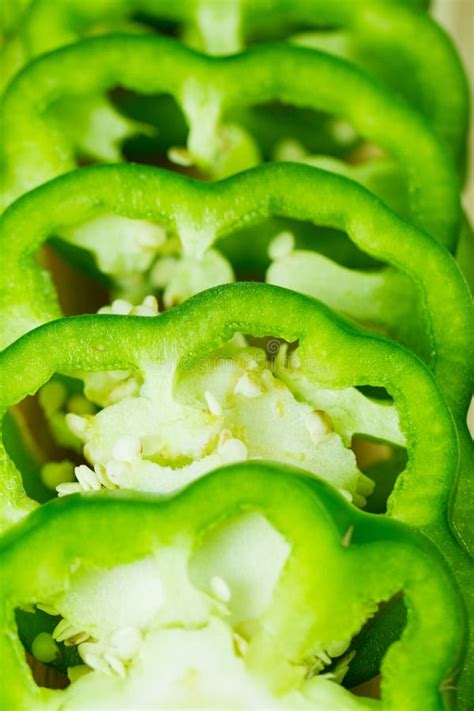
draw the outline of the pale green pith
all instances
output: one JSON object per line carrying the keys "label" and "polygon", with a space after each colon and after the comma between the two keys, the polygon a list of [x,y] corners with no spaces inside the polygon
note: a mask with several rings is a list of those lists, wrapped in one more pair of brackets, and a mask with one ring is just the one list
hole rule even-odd
{"label": "pale green pith", "polygon": [[[57,487],[60,495],[104,487],[168,493],[178,490],[210,471],[228,463],[250,459],[265,459],[298,466],[331,482],[350,500],[362,507],[374,484],[359,470],[351,445],[353,435],[360,433],[401,446],[405,444],[394,405],[372,401],[353,387],[336,390],[319,387],[305,377],[296,351],[289,358],[285,346],[270,340],[265,348],[248,346],[243,336],[236,336],[228,344],[205,359],[190,366],[173,362],[142,364],[140,376],[129,371],[84,373],[84,413],[71,412],[67,402],[64,410],[59,399],[55,400],[56,409],[50,405],[50,422],[60,423],[80,445],[88,465],[75,467],[77,481],[71,482],[69,476]],[[86,403],[95,410],[87,412]]]}
{"label": "pale green pith", "polygon": [[66,241],[91,253],[101,273],[112,279],[113,284],[112,291],[117,295],[130,299],[134,302],[141,300],[153,289],[162,296],[164,306],[168,308],[205,289],[234,280],[233,270],[228,261],[216,250],[210,249],[198,258],[193,258],[183,253],[178,238],[167,233],[165,228],[155,223],[106,214],[87,221],[79,226],[61,231],[61,235]]}
{"label": "pale green pith", "polygon": [[[262,625],[292,548],[281,534],[260,513],[247,513],[224,523],[206,534],[197,544],[184,534],[156,547],[153,554],[141,560],[107,570],[83,567],[73,575],[67,588],[39,604],[44,610],[63,617],[53,634],[54,639],[76,645],[84,664],[69,669],[71,684],[61,695],[50,698],[47,708],[88,709],[93,705],[102,708],[198,708],[333,709],[372,708],[371,701],[352,698],[349,692],[339,686],[348,665],[344,660],[330,673],[318,675],[337,657],[343,655],[351,640],[336,639],[322,647],[315,643],[311,655],[289,660],[293,669],[281,693],[274,691],[279,682],[277,669],[273,683],[259,673],[247,651]],[[361,617],[368,617],[375,609],[373,604],[359,604]]]}

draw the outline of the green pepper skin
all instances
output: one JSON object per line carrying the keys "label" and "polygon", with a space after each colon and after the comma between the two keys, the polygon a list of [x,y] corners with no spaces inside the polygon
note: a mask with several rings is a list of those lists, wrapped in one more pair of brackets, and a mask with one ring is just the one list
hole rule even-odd
{"label": "green pepper skin", "polygon": [[25,435],[24,424],[18,414],[10,411],[5,416],[3,420],[2,427],[3,436],[8,450],[8,456],[14,461],[17,468],[21,472],[24,485],[28,496],[42,503],[53,497],[53,492],[47,488],[38,476],[38,472],[43,462],[39,453],[32,444],[30,435],[28,439]]}
{"label": "green pepper skin", "polygon": [[[0,567],[2,572],[0,642],[3,684],[0,690],[1,707],[19,711],[31,708],[56,708],[63,692],[37,687],[32,680],[14,626],[14,607],[44,598],[67,585],[79,561],[106,568],[135,560],[151,553],[158,542],[167,543],[177,534],[190,536],[197,543],[212,526],[245,511],[258,511],[292,544],[291,562],[281,578],[276,597],[265,615],[275,637],[284,641],[290,659],[306,646],[301,637],[316,640],[319,628],[331,622],[311,615],[311,602],[322,596],[318,570],[325,566],[324,594],[338,626],[343,618],[349,627],[357,624],[348,610],[350,600],[384,600],[402,590],[408,609],[408,624],[400,640],[389,648],[382,665],[382,700],[376,708],[409,711],[446,709],[462,641],[463,613],[461,601],[437,552],[424,538],[397,522],[358,512],[325,483],[284,467],[256,462],[216,470],[171,499],[117,492],[75,495],[43,505],[0,541]],[[258,668],[263,674],[272,672],[274,643],[265,645],[265,627],[253,641]],[[361,709],[368,708],[361,698]]]}
{"label": "green pepper skin", "polygon": [[436,131],[449,145],[457,162],[464,161],[469,109],[469,95],[467,81],[457,53],[448,37],[433,20],[410,4],[385,0],[330,0],[291,0],[242,0],[233,4],[229,1],[221,13],[212,0],[186,0],[172,4],[165,0],[58,0],[54,3],[44,0],[35,0],[22,17],[22,39],[26,57],[30,58],[78,40],[98,25],[117,24],[140,12],[154,19],[166,19],[186,25],[195,25],[203,48],[212,54],[228,54],[241,49],[250,39],[253,44],[268,28],[269,23],[286,28],[287,35],[295,27],[303,26],[308,29],[330,28],[331,45],[323,41],[323,47],[347,57],[366,68],[408,99],[433,125]]}
{"label": "green pepper skin", "polygon": [[[306,375],[329,387],[344,387],[370,385],[384,387],[393,398],[398,408],[401,426],[407,439],[408,467],[398,478],[387,505],[387,513],[425,532],[441,549],[460,582],[470,610],[472,569],[470,560],[451,532],[449,526],[448,504],[457,472],[458,458],[457,441],[453,420],[431,374],[417,358],[401,347],[381,337],[364,332],[335,316],[315,300],[277,287],[254,283],[239,283],[208,290],[154,319],[111,316],[83,316],[54,321],[29,332],[0,354],[0,409],[4,411],[41,387],[55,372],[70,373],[76,370],[140,369],[140,363],[172,361],[187,364],[208,355],[238,331],[258,337],[270,335],[300,344],[299,354]],[[1,474],[5,523],[13,523],[36,505],[24,495],[20,474],[6,457]]]}
{"label": "green pepper skin", "polygon": [[[130,35],[113,35],[106,37],[89,39],[41,57],[30,64],[9,87],[2,106],[3,153],[5,190],[4,204],[32,187],[74,167],[73,147],[43,114],[57,98],[66,95],[78,96],[105,91],[117,85],[143,93],[170,93],[182,108],[190,128],[188,147],[198,165],[212,174],[218,155],[222,160],[222,151],[216,143],[216,132],[224,116],[233,109],[275,100],[333,113],[349,122],[361,136],[381,147],[396,163],[407,183],[412,220],[453,250],[457,241],[461,215],[459,192],[460,182],[448,151],[417,112],[351,64],[336,57],[308,49],[283,45],[269,45],[252,48],[239,55],[223,58],[208,57],[193,51],[168,38]],[[240,163],[233,165],[232,173],[246,167]]]}
{"label": "green pepper skin", "polygon": [[[462,473],[459,480],[460,492],[453,515],[458,534],[472,550],[473,543],[469,524],[472,493],[473,450],[466,424],[466,416],[474,384],[474,371],[470,357],[474,349],[474,312],[469,291],[453,260],[444,249],[426,235],[403,222],[365,190],[347,179],[301,165],[276,164],[259,167],[221,182],[206,185],[163,170],[128,165],[92,167],[63,176],[25,196],[7,210],[0,222],[0,271],[6,275],[6,283],[0,292],[3,308],[0,318],[0,344],[5,345],[35,325],[61,316],[49,274],[39,269],[35,254],[41,243],[58,229],[76,224],[104,212],[129,217],[155,220],[177,232],[188,253],[199,253],[216,240],[242,227],[257,224],[271,216],[284,216],[345,230],[358,247],[395,268],[384,270],[385,294],[371,295],[356,308],[352,299],[350,315],[363,320],[367,308],[366,320],[374,320],[373,301],[382,298],[384,308],[378,325],[423,356],[431,368],[455,416],[462,444]],[[401,293],[408,296],[405,307],[401,307]],[[338,300],[330,302],[331,306],[342,309]],[[175,205],[179,194],[179,208]]]}
{"label": "green pepper skin", "polygon": [[[390,513],[421,528],[437,524],[446,517],[446,508],[457,466],[457,448],[453,421],[432,375],[418,359],[403,348],[378,335],[365,332],[336,316],[320,303],[308,297],[277,287],[255,283],[237,283],[209,289],[153,319],[98,315],[88,315],[53,321],[28,333],[0,354],[0,409],[4,412],[27,395],[36,392],[55,372],[67,374],[79,370],[139,369],[149,362],[175,362],[177,367],[207,356],[237,332],[259,337],[270,335],[292,342],[299,341],[299,355],[305,374],[325,386],[338,388],[367,385],[384,387],[395,400],[407,442],[409,462],[406,472],[400,476],[388,504]],[[26,500],[18,473],[8,461],[7,469],[3,471],[4,494],[19,515]],[[427,472],[426,461],[431,465]]]}
{"label": "green pepper skin", "polygon": [[[401,220],[369,192],[348,179],[303,165],[278,163],[258,167],[219,182],[207,184],[156,168],[130,165],[88,167],[59,178],[27,194],[8,209],[0,220],[0,267],[6,278],[0,292],[3,309],[0,315],[0,345],[4,346],[32,327],[61,315],[52,283],[47,273],[41,270],[35,258],[38,249],[50,235],[103,214],[114,214],[130,218],[156,221],[179,235],[185,253],[198,256],[214,243],[243,228],[259,224],[271,217],[286,217],[344,231],[362,251],[393,268],[381,272],[385,288],[349,304],[338,302],[336,290],[330,305],[359,320],[374,323],[420,354],[431,367],[453,408],[465,415],[474,383],[474,370],[468,356],[474,348],[474,314],[470,293],[456,265],[447,252],[429,237]],[[377,298],[381,304],[376,314],[373,305]]]}

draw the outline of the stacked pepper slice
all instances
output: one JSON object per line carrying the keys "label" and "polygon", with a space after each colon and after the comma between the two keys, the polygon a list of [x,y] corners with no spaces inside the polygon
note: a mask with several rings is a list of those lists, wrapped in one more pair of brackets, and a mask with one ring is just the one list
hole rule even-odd
{"label": "stacked pepper slice", "polygon": [[[158,437],[158,450],[151,445],[150,417],[159,419],[159,408],[153,416],[153,399],[172,408],[165,390],[175,382],[176,393],[171,395],[171,401],[180,401],[178,382],[187,398],[202,400],[180,415],[188,420],[187,429],[197,435],[193,412],[201,409],[208,388],[217,384],[205,376],[218,370],[217,365],[226,355],[218,350],[238,332],[257,337],[269,335],[298,343],[295,369],[279,375],[280,387],[286,382],[296,395],[314,408],[323,407],[333,423],[335,434],[350,439],[355,432],[403,443],[394,424],[382,430],[383,414],[370,411],[368,402],[356,408],[357,392],[349,388],[366,385],[383,387],[394,397],[408,449],[407,471],[400,476],[387,503],[388,513],[424,531],[438,544],[467,591],[470,563],[448,529],[447,506],[457,462],[457,447],[452,420],[432,377],[416,358],[380,337],[369,336],[338,320],[313,300],[268,285],[234,284],[206,292],[155,318],[90,316],[56,321],[32,331],[5,350],[1,360],[3,411],[39,389],[55,372],[70,375],[78,371],[141,370],[139,399],[129,397],[99,412],[96,429],[92,416],[83,421],[89,429],[87,459],[94,465],[95,481],[79,468],[77,489],[129,487],[156,490],[151,466],[140,471],[138,464],[124,468],[119,462],[130,460],[128,449],[138,439],[138,451],[144,451],[143,459],[160,462],[167,447],[178,446],[177,429],[169,442]],[[32,502],[26,499],[18,472],[8,457],[3,472],[4,517],[13,521],[30,510]],[[320,473],[343,490],[358,491],[353,475],[344,463],[340,472]],[[328,444],[334,472],[337,452],[327,438],[327,432],[318,433],[313,444],[321,453],[318,466],[323,466]],[[202,460],[200,471],[176,470],[167,474],[175,477],[178,488],[216,463]],[[265,401],[262,392],[243,392],[253,406]],[[280,394],[280,417],[284,426],[288,406]],[[220,414],[211,400],[209,407],[211,417],[218,418]],[[97,458],[104,447],[112,452],[104,459]],[[185,439],[178,457],[190,448]],[[340,391],[331,398],[326,393],[335,387]],[[170,411],[171,422],[178,417],[175,408]],[[262,414],[253,419],[263,428]],[[434,463],[428,471],[425,466],[427,458]],[[252,444],[244,433],[244,447]],[[165,417],[158,429],[169,426]],[[267,380],[264,385],[267,391],[273,387]],[[128,425],[123,423],[124,416],[132,419]],[[249,382],[258,385],[254,373]],[[392,363],[388,378],[386,363]],[[125,455],[116,453],[127,446]],[[197,391],[194,395],[193,382],[197,381]],[[230,457],[246,457],[238,452]],[[246,417],[239,419],[241,429]]]}
{"label": "stacked pepper slice", "polygon": [[[11,80],[2,101],[0,256],[0,395],[1,601],[0,659],[7,684],[0,687],[1,705],[10,708],[206,708],[435,709],[472,706],[472,637],[464,612],[473,617],[472,515],[473,447],[465,420],[473,388],[474,310],[465,277],[472,278],[473,239],[461,206],[469,102],[464,72],[451,42],[423,10],[427,3],[353,0],[186,0],[175,6],[156,0],[17,1],[2,20],[8,36],[0,60]],[[86,309],[66,306],[70,295],[90,287],[100,314],[71,316]],[[142,161],[162,166],[81,166],[113,160]],[[49,690],[39,662],[60,671]],[[381,672],[381,685],[348,690]]]}
{"label": "stacked pepper slice", "polygon": [[[466,80],[461,62],[450,40],[436,23],[409,3],[373,0],[357,3],[339,0],[329,3],[322,0],[294,0],[291,4],[284,0],[260,0],[229,2],[224,6],[214,0],[185,1],[175,5],[162,0],[95,0],[59,0],[53,4],[43,0],[35,0],[24,13],[20,36],[5,43],[3,54],[4,81],[11,77],[20,65],[38,55],[80,39],[88,34],[123,29],[128,20],[135,31],[139,31],[140,24],[132,25],[134,14],[141,13],[142,29],[146,31],[146,20],[180,23],[182,38],[208,53],[225,55],[241,51],[245,45],[267,38],[296,35],[293,40],[343,56],[363,66],[405,97],[426,116],[451,148],[457,161],[464,163],[469,100]],[[296,28],[304,28],[304,32],[296,33]],[[19,45],[16,51],[8,45]]]}
{"label": "stacked pepper slice", "polygon": [[[214,58],[199,54],[168,38],[130,35],[112,35],[86,40],[41,57],[26,68],[8,88],[2,106],[4,181],[4,205],[23,192],[75,166],[75,142],[48,117],[48,110],[62,96],[83,96],[105,91],[117,85],[146,94],[170,94],[182,109],[189,127],[186,159],[211,176],[216,177],[235,172],[258,162],[258,149],[246,131],[224,117],[237,109],[278,100],[294,105],[335,114],[349,123],[359,135],[380,147],[394,163],[403,185],[407,211],[414,222],[452,249],[456,246],[460,224],[459,178],[447,149],[418,113],[356,67],[333,56],[305,48],[280,45],[262,45],[232,57]],[[393,189],[389,183],[387,198],[393,197]]]}
{"label": "stacked pepper slice", "polygon": [[[302,166],[274,165],[257,168],[220,183],[204,184],[156,169],[124,165],[83,169],[59,179],[18,201],[0,220],[1,262],[10,276],[1,296],[3,304],[2,325],[4,344],[29,329],[60,314],[48,273],[41,271],[34,257],[41,243],[52,234],[66,232],[75,225],[101,219],[101,215],[114,215],[129,219],[153,219],[178,236],[187,259],[199,258],[217,239],[224,247],[228,232],[240,234],[240,249],[245,238],[240,230],[271,217],[294,218],[345,231],[361,249],[377,260],[389,261],[391,268],[373,273],[351,271],[313,252],[294,251],[274,261],[266,275],[269,281],[323,298],[329,305],[363,323],[381,328],[419,353],[431,367],[448,402],[452,405],[462,439],[463,455],[461,484],[463,493],[457,500],[456,523],[469,546],[469,500],[464,488],[470,486],[472,454],[466,420],[474,376],[468,357],[474,348],[473,310],[469,291],[449,254],[425,235],[404,223],[367,192],[346,179]],[[101,255],[110,251],[105,233],[96,229],[97,239],[91,245],[100,264]],[[179,194],[180,208],[176,212],[175,201]],[[37,223],[32,223],[31,214],[38,214]],[[154,251],[147,245],[150,261]],[[315,195],[317,202],[309,202],[308,197]],[[160,246],[166,256],[166,241]],[[226,272],[217,276],[225,280]]]}
{"label": "stacked pepper slice", "polygon": [[[442,561],[426,541],[398,523],[357,512],[328,486],[299,472],[262,462],[232,466],[203,478],[171,500],[133,495],[118,498],[108,493],[70,497],[46,504],[3,538],[0,550],[2,570],[0,655],[4,661],[3,676],[12,680],[0,690],[2,705],[9,708],[89,708],[93,705],[150,706],[198,704],[206,708],[213,704],[275,708],[394,709],[443,708],[449,692],[453,663],[462,638],[462,607]],[[94,665],[87,673],[76,671],[77,679],[65,691],[40,688],[33,683],[14,629],[14,609],[34,604],[81,621],[87,642],[80,643],[82,656]],[[337,684],[338,667],[321,676],[316,673],[342,654],[375,605],[397,593],[403,593],[409,611],[407,630],[384,658],[381,702],[354,696]],[[129,608],[125,609],[119,597],[128,583]],[[109,662],[122,670],[113,677],[103,671]],[[134,532],[117,547],[117,531]],[[417,660],[417,674],[412,674],[413,659]],[[163,683],[153,683],[158,670]],[[240,568],[232,564],[237,555]],[[262,567],[256,572],[255,558]]]}

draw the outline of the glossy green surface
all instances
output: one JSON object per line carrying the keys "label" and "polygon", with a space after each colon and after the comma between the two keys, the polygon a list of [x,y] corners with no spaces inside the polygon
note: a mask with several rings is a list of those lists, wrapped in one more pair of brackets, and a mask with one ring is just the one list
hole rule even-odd
{"label": "glossy green surface", "polygon": [[207,57],[166,38],[128,35],[116,35],[86,40],[44,56],[30,64],[10,86],[5,96],[2,113],[3,138],[2,153],[5,186],[4,205],[23,192],[75,166],[74,147],[45,113],[60,96],[80,96],[104,91],[118,85],[138,92],[171,94],[183,110],[189,126],[188,149],[197,166],[211,175],[236,172],[256,162],[255,154],[248,141],[243,149],[242,134],[225,147],[219,137],[225,129],[225,116],[234,109],[277,100],[289,104],[332,113],[348,122],[360,136],[382,148],[397,165],[408,189],[411,220],[453,250],[457,241],[460,219],[459,180],[448,152],[419,114],[353,65],[338,58],[308,49],[283,45],[269,45],[252,48],[239,55],[225,58]]}
{"label": "glossy green surface", "polygon": [[460,60],[450,40],[440,27],[426,15],[413,7],[414,3],[391,0],[290,0],[229,0],[223,5],[210,0],[183,0],[179,3],[170,3],[166,0],[59,0],[52,3],[47,0],[35,0],[23,14],[21,38],[25,60],[77,40],[90,32],[107,31],[122,28],[127,21],[136,32],[141,26],[129,20],[141,12],[142,20],[164,20],[178,24],[184,37],[211,54],[228,54],[242,49],[246,44],[274,38],[283,38],[297,32],[311,33],[311,43],[346,57],[367,68],[398,93],[403,95],[428,118],[438,133],[447,141],[457,161],[464,161],[469,105],[467,84]]}
{"label": "glossy green surface", "polygon": [[[408,608],[408,624],[400,640],[391,646],[383,660],[382,700],[378,703],[362,697],[357,702],[361,709],[373,708],[412,711],[422,708],[433,711],[447,708],[452,695],[449,682],[462,644],[462,615],[460,601],[441,560],[427,541],[397,522],[357,512],[331,488],[296,471],[260,462],[224,468],[200,480],[172,499],[162,499],[130,493],[73,496],[44,505],[0,541],[0,567],[2,571],[0,653],[3,660],[3,676],[11,681],[0,688],[1,704],[6,708],[60,708],[67,692],[36,687],[24,659],[22,648],[14,629],[14,611],[16,606],[42,599],[68,586],[78,563],[107,568],[142,558],[162,545],[169,545],[177,535],[191,537],[197,544],[214,525],[245,511],[258,511],[291,545],[290,556],[271,603],[246,653],[247,664],[271,684],[280,683],[274,678],[276,664],[283,673],[287,661],[309,653],[314,644],[356,631],[361,622],[351,612],[369,600],[382,601],[402,591]],[[327,614],[316,615],[312,604],[317,600]],[[95,540],[89,538],[92,523]],[[417,673],[411,673],[416,659]]]}

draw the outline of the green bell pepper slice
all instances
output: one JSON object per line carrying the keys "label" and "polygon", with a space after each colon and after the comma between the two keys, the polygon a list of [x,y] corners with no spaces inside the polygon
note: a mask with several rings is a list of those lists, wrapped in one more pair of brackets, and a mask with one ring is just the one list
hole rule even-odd
{"label": "green bell pepper slice", "polygon": [[[112,492],[76,495],[46,504],[0,539],[0,567],[2,571],[0,645],[4,681],[0,689],[1,706],[14,710],[72,708],[109,703],[128,708],[140,703],[156,706],[177,696],[179,706],[191,701],[199,708],[214,704],[274,708],[394,709],[435,711],[448,708],[453,698],[451,689],[462,643],[463,608],[460,598],[438,553],[425,539],[398,522],[357,512],[324,482],[283,467],[257,462],[225,468],[203,478],[173,498],[167,499]],[[99,665],[98,642],[79,645],[92,668],[63,691],[41,688],[32,680],[15,627],[15,608],[51,601],[100,638],[135,633],[135,652],[104,656],[115,665],[115,675]],[[344,648],[379,603],[402,591],[408,610],[408,623],[400,639],[390,647],[382,662],[382,700],[354,696],[334,681],[334,676],[317,674]],[[249,566],[249,540],[253,541],[252,556],[266,559],[264,579]],[[186,597],[186,610],[170,587],[170,570],[180,572],[181,595]],[[259,605],[245,597],[245,589],[270,588],[270,594]],[[166,678],[170,666],[179,686],[166,695]],[[116,585],[119,579],[127,580],[127,602]],[[231,557],[239,559],[239,571],[228,564]],[[236,650],[222,639],[239,640]],[[192,685],[185,673],[194,668]],[[264,522],[266,537],[258,537]]]}
{"label": "green bell pepper slice", "polygon": [[[190,364],[211,354],[237,332],[258,336],[271,335],[292,342],[299,341],[298,353],[305,379],[326,388],[345,388],[364,385],[380,386],[386,389],[397,404],[402,431],[407,439],[408,467],[399,477],[387,503],[387,513],[422,530],[438,544],[467,591],[469,583],[469,561],[449,530],[448,504],[457,470],[457,443],[452,419],[432,376],[412,354],[380,337],[364,333],[337,318],[312,299],[268,285],[239,283],[225,286],[204,292],[156,318],[134,318],[115,316],[84,316],[51,322],[28,333],[5,350],[0,357],[2,412],[36,391],[56,372],[71,374],[78,370],[96,371],[132,369],[145,370],[150,362],[177,364],[171,367],[172,373],[183,361],[187,370]],[[19,473],[5,454],[2,481],[4,522],[13,522],[36,506],[25,494]]]}
{"label": "green bell pepper slice", "polygon": [[411,5],[389,0],[365,0],[355,3],[350,0],[311,0],[258,0],[217,3],[213,0],[188,0],[172,5],[165,0],[98,0],[61,0],[53,4],[45,0],[40,0],[31,4],[22,17],[22,39],[26,56],[30,58],[78,40],[97,25],[107,27],[107,23],[115,26],[140,12],[154,19],[162,19],[195,26],[203,50],[212,54],[228,54],[241,50],[250,40],[252,44],[274,24],[279,28],[304,26],[309,29],[330,28],[330,33],[311,34],[311,41],[331,52],[340,53],[372,71],[397,92],[401,93],[426,116],[450,147],[457,162],[464,162],[469,110],[469,94],[467,82],[460,60],[449,38],[434,21]]}
{"label": "green bell pepper slice", "polygon": [[4,205],[23,192],[75,166],[74,147],[47,116],[47,109],[62,96],[101,93],[117,84],[142,93],[170,93],[182,108],[189,126],[188,152],[197,165],[214,176],[235,172],[259,161],[254,148],[238,126],[224,126],[225,117],[231,110],[274,100],[334,113],[348,121],[361,136],[381,147],[396,164],[408,187],[411,220],[451,248],[455,249],[461,217],[458,178],[449,154],[421,116],[351,64],[335,57],[304,48],[274,45],[252,48],[240,55],[224,58],[206,57],[164,37],[117,35],[86,40],[41,57],[29,65],[10,86],[5,96],[2,108],[4,181]]}
{"label": "green bell pepper slice", "polygon": [[217,239],[225,241],[226,236],[242,227],[260,223],[271,216],[290,217],[344,230],[358,247],[391,266],[373,274],[344,269],[315,253],[296,252],[271,266],[266,279],[321,298],[332,307],[360,321],[375,325],[421,354],[431,368],[455,416],[461,442],[462,470],[454,514],[455,524],[462,539],[471,549],[470,513],[473,450],[465,419],[474,385],[474,374],[469,355],[474,350],[474,313],[468,288],[449,254],[432,239],[402,221],[367,191],[346,179],[301,165],[275,164],[256,168],[218,183],[205,184],[159,169],[126,165],[90,167],[59,178],[25,196],[8,209],[0,221],[0,264],[8,279],[1,292],[3,308],[0,318],[2,345],[6,345],[27,330],[61,315],[50,276],[38,266],[34,255],[47,236],[103,214],[157,221],[179,237],[185,252],[192,257],[200,256]]}
{"label": "green bell pepper slice", "polygon": [[[453,424],[449,413],[431,375],[414,355],[380,337],[366,333],[338,319],[322,305],[310,298],[268,285],[253,283],[238,283],[215,288],[200,294],[156,318],[137,318],[101,315],[73,317],[54,321],[31,331],[2,352],[0,357],[2,392],[1,410],[5,412],[28,394],[36,392],[54,373],[73,374],[78,371],[134,370],[146,375],[149,362],[169,365],[168,381],[171,373],[196,379],[208,361],[212,365],[215,352],[236,333],[283,338],[291,343],[299,340],[298,357],[302,364],[301,375],[324,388],[342,389],[365,385],[385,387],[398,407],[401,426],[407,443],[409,459],[407,468],[389,499],[388,508],[418,526],[435,525],[446,515],[446,505],[456,473],[457,451]],[[34,504],[25,497],[20,475],[7,457],[3,474],[4,518],[13,521]],[[354,432],[369,433],[372,425],[354,412],[355,420],[344,435],[349,441]],[[434,431],[438,432],[437,463],[434,471],[425,472],[422,463],[427,456],[433,459]],[[397,369],[397,375],[386,370],[387,356]],[[423,503],[419,502],[419,490],[427,489]],[[428,402],[426,409],[420,413],[419,400]],[[436,418],[428,416],[432,407],[438,410]],[[38,364],[31,370],[26,364],[33,360]],[[197,362],[199,367],[194,375],[193,364]],[[325,352],[320,351],[326,341]]]}
{"label": "green bell pepper slice", "polygon": [[[346,269],[318,255],[302,253],[311,266],[314,283],[309,283],[300,276],[303,286],[332,307],[358,321],[381,328],[419,353],[431,367],[452,406],[464,416],[469,404],[474,378],[469,356],[474,346],[472,299],[462,276],[450,255],[430,237],[404,222],[367,191],[347,179],[314,168],[293,164],[271,164],[257,167],[222,181],[208,184],[156,168],[121,164],[117,166],[93,166],[62,176],[22,197],[6,211],[0,220],[0,264],[7,277],[1,291],[3,308],[0,318],[1,345],[5,345],[35,326],[60,316],[55,289],[47,272],[39,267],[35,257],[39,248],[49,237],[104,215],[156,222],[178,237],[184,253],[198,260],[212,244],[225,244],[226,237],[246,227],[259,224],[272,217],[291,218],[344,231],[360,249],[390,266],[372,274]],[[284,268],[280,270],[276,261],[266,276],[283,286],[298,288],[290,261],[298,257],[296,252],[283,262]],[[94,236],[96,258],[109,243],[105,234],[98,231]],[[331,279],[321,280],[327,271]]]}

